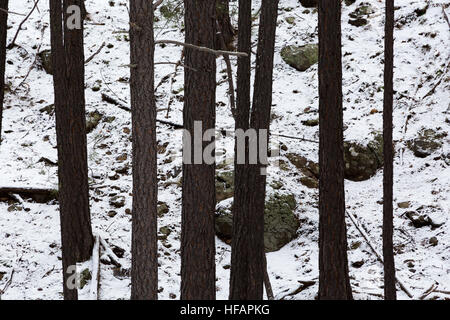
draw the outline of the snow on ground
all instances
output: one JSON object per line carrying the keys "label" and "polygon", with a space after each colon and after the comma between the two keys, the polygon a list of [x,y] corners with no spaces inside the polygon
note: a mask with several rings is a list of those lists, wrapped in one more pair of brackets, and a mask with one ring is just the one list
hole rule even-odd
{"label": "snow on ground", "polygon": [[[450,152],[448,137],[444,139],[443,147],[430,157],[419,159],[404,145],[422,128],[433,128],[449,134],[449,84],[447,72],[449,30],[439,1],[431,1],[427,13],[419,17],[413,15],[415,9],[425,7],[425,1],[397,0],[396,20],[403,22],[395,29],[395,84],[394,137],[396,144],[394,200],[396,263],[399,277],[416,297],[437,281],[440,290],[450,290],[450,201],[450,169],[443,156]],[[120,31],[128,29],[127,1],[87,1],[92,21],[87,22],[85,36],[86,57],[90,57],[104,41],[108,46],[86,66],[86,93],[87,113],[98,111],[105,116],[88,138],[89,176],[91,184],[91,207],[93,230],[112,246],[125,249],[121,261],[125,268],[130,267],[131,223],[131,171],[130,114],[101,100],[101,92],[129,102],[129,70],[123,66],[129,63],[129,45],[127,34]],[[52,77],[40,68],[33,67],[23,86],[18,87],[34,62],[37,49],[49,49],[49,14],[46,2],[42,2],[24,26],[17,39],[18,46],[7,52],[7,82],[14,91],[6,93],[0,161],[0,186],[57,187],[56,167],[39,160],[46,158],[54,162],[57,158],[54,116],[39,110],[53,103]],[[57,203],[41,204],[26,202],[17,208],[1,201],[0,206],[0,289],[4,287],[14,269],[13,279],[2,299],[62,299],[59,222]],[[344,118],[346,139],[365,143],[373,132],[382,130],[384,4],[378,1],[370,1],[375,10],[365,27],[354,27],[348,23],[348,16],[362,1],[358,0],[350,6],[342,5]],[[317,14],[312,10],[306,11],[297,0],[281,0],[278,23],[274,76],[272,131],[318,140],[318,127],[306,127],[300,122],[318,116],[317,65],[301,73],[283,63],[279,52],[285,44],[317,43]],[[318,288],[318,189],[309,189],[299,183],[292,167],[290,171],[279,170],[269,176],[269,182],[280,179],[285,186],[280,191],[295,193],[299,205],[295,212],[301,221],[298,237],[279,251],[267,254],[269,272],[276,299],[314,299]],[[161,151],[159,161],[159,199],[168,205],[169,210],[159,221],[159,227],[167,226],[172,230],[166,241],[159,241],[159,299],[179,299],[181,192],[178,182],[181,176],[181,132],[160,124],[158,134]],[[365,227],[377,249],[381,252],[382,196],[382,170],[365,182],[346,182],[347,207]],[[379,299],[383,291],[382,267],[354,226],[348,220],[349,263],[364,262],[360,268],[350,266],[351,282],[356,299]],[[101,264],[100,299],[129,299],[131,279],[125,274],[118,274],[111,265]],[[228,104],[225,63],[218,58],[217,127],[231,129],[234,125]],[[226,299],[228,294],[230,247],[217,238],[217,298]],[[166,21],[158,11],[159,20],[156,24],[156,39],[183,40],[182,20]],[[174,98],[169,115],[169,121],[182,123],[182,106],[183,70],[179,68],[173,87]],[[444,224],[438,228],[414,228],[404,214],[406,210],[417,210],[422,205],[431,218]],[[287,149],[317,162],[318,144],[292,139],[280,139]],[[171,83],[165,80],[157,90],[158,118],[165,119]],[[180,47],[168,45],[156,48],[156,62],[179,61],[181,53]],[[33,1],[10,1],[10,11],[24,13],[32,9]],[[157,65],[155,84],[174,71],[174,65]],[[10,14],[8,38],[10,42],[23,17]],[[232,157],[232,139],[227,138],[220,145],[226,152],[218,161]],[[124,197],[124,206],[115,209],[110,202],[115,196]],[[426,298],[441,299],[450,297],[442,293],[433,293]],[[410,209],[401,209],[395,204],[410,200]],[[443,79],[432,94],[423,99],[444,74]],[[297,291],[304,281],[314,281],[313,285]],[[406,133],[403,129],[407,115],[411,115]],[[125,167],[130,167],[128,174],[115,173]],[[295,17],[295,25],[286,22],[287,17]],[[433,236],[439,240],[434,247],[429,241]],[[257,22],[253,29],[256,50]],[[254,12],[259,9],[259,1],[255,1]],[[399,298],[409,298],[399,290]],[[309,107],[313,114],[304,111]]]}

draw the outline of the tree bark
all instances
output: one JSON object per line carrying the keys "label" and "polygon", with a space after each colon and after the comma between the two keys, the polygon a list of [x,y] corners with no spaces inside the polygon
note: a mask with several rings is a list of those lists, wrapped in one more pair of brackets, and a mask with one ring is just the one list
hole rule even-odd
{"label": "tree bark", "polygon": [[55,108],[58,157],[59,196],[62,243],[62,256],[64,288],[64,298],[68,300],[78,299],[77,288],[68,288],[67,281],[71,274],[67,273],[68,267],[90,258],[94,241],[92,234],[89,201],[87,154],[84,85],[84,61],[83,28],[70,30],[64,22],[68,19],[66,8],[71,5],[81,5],[81,0],[70,0],[64,1],[64,13],[61,0],[50,0],[52,62],[54,69],[60,71],[54,73]]}
{"label": "tree bark", "polygon": [[[257,300],[263,300],[263,287],[265,267],[264,236],[264,216],[266,185],[266,176],[261,172],[267,168],[267,164],[260,162],[256,164],[236,165],[236,179],[235,203],[233,209],[232,270],[230,292],[230,299]],[[262,2],[254,88],[253,105],[251,113],[250,128],[256,129],[258,142],[262,130],[267,130],[267,137],[269,131],[272,100],[272,87],[273,65],[278,2],[273,0],[263,0]],[[248,85],[250,69],[249,61],[241,61],[240,80],[244,87],[238,88],[241,92],[238,104],[238,114],[236,126],[241,126],[244,130],[248,125],[249,89]],[[239,25],[244,28],[239,44],[243,46],[244,50],[249,51],[249,26]],[[249,11],[248,4],[241,3],[243,10],[241,19],[243,24],[249,19]],[[266,140],[263,146],[259,146],[258,150],[267,150],[268,145]],[[245,161],[248,161],[248,150]]]}
{"label": "tree bark", "polygon": [[[215,196],[215,163],[209,164],[202,160],[202,164],[194,164],[194,158],[190,164],[183,162],[183,176],[181,254],[181,300],[214,300],[216,295],[215,278],[215,243],[214,218],[216,201]],[[194,71],[189,68],[185,68],[185,96],[183,116],[185,130],[190,133],[192,139],[183,143],[183,153],[190,144],[193,155],[195,152],[193,140],[201,140],[206,129],[215,129],[216,57],[212,54],[185,47],[185,63],[198,71]],[[205,1],[185,0],[185,42],[191,44],[213,48],[215,36],[215,14],[216,6],[215,1]],[[200,121],[202,125],[202,137],[194,136],[194,121]],[[207,141],[201,144],[201,152],[211,142]]]}
{"label": "tree bark", "polygon": [[383,118],[384,154],[383,187],[384,198],[383,201],[383,241],[384,275],[384,294],[386,300],[396,300],[396,291],[395,268],[393,248],[393,158],[394,154],[392,133],[393,129],[393,71],[394,53],[393,48],[394,42],[393,38],[394,22],[394,0],[386,0],[385,37],[385,60],[384,83],[384,103]]}
{"label": "tree bark", "polygon": [[156,300],[158,288],[157,239],[157,195],[158,191],[157,174],[156,108],[154,93],[154,38],[153,23],[154,15],[152,2],[147,0],[130,0],[130,30],[131,76],[130,80],[131,94],[131,99],[133,147],[133,180],[132,243],[131,300]]}
{"label": "tree bark", "polygon": [[319,133],[320,137],[319,156],[320,175],[319,192],[319,212],[320,216],[319,229],[319,299],[352,299],[348,270],[347,247],[345,215],[344,164],[343,139],[342,79],[341,42],[341,6],[340,1],[330,1],[320,0],[319,5],[319,109],[320,126]]}
{"label": "tree bark", "polygon": [[[235,141],[235,171],[234,176],[235,182],[233,212],[233,225],[231,265],[230,280],[230,291],[229,296],[230,300],[239,300],[244,299],[250,295],[246,290],[251,288],[250,284],[253,277],[248,275],[253,272],[249,264],[250,256],[254,251],[252,247],[253,240],[252,239],[253,232],[251,232],[252,223],[251,218],[248,214],[250,205],[249,201],[248,192],[251,188],[248,184],[248,146],[246,140],[245,153],[246,164],[237,164],[237,138]],[[252,0],[239,0],[239,7],[238,38],[238,51],[247,53],[249,57],[241,57],[238,59],[237,82],[237,98],[235,124],[235,130],[241,129],[245,131],[249,128],[250,109],[251,55],[251,28],[252,24],[251,15]]]}
{"label": "tree bark", "polygon": [[6,10],[4,11],[0,11],[0,143],[1,145],[2,122],[2,117],[4,100],[5,78],[5,72],[6,52],[7,30],[7,26],[8,14],[6,11],[8,11],[8,0],[0,0],[0,8]]}

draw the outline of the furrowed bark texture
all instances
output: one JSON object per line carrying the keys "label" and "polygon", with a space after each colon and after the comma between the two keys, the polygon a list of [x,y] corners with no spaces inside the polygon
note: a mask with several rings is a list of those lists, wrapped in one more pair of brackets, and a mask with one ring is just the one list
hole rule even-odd
{"label": "furrowed bark texture", "polygon": [[384,163],[384,168],[383,191],[384,195],[383,204],[383,242],[384,276],[384,294],[386,300],[396,300],[396,290],[395,267],[393,248],[393,158],[394,154],[392,133],[393,129],[393,73],[394,53],[393,48],[394,42],[393,38],[394,22],[394,0],[386,0],[385,37],[385,60],[384,83],[384,107],[383,111]]}
{"label": "furrowed bark texture", "polygon": [[[215,278],[215,243],[214,218],[216,201],[215,196],[215,163],[208,164],[204,161],[200,164],[194,164],[193,158],[191,164],[183,163],[183,175],[181,257],[181,300],[214,300],[216,295]],[[201,139],[206,130],[215,128],[216,57],[209,53],[185,47],[185,64],[197,69],[185,68],[185,96],[183,116],[185,129],[191,134],[192,141],[183,142],[183,152],[186,152],[187,144],[191,145],[192,154],[196,153],[193,141]],[[205,1],[185,0],[185,42],[191,44],[213,48],[214,44],[216,25],[216,6],[215,1]],[[202,126],[201,133],[194,134],[194,121],[200,121]],[[209,144],[211,140],[201,143],[200,152]]]}
{"label": "furrowed bark texture", "polygon": [[77,299],[77,290],[67,286],[68,277],[72,274],[67,273],[68,267],[90,258],[94,241],[92,234],[89,203],[86,130],[84,83],[84,62],[83,29],[69,29],[67,24],[62,22],[67,20],[66,8],[71,5],[81,5],[81,0],[67,0],[62,5],[61,0],[50,0],[52,62],[55,70],[54,75],[55,108],[58,151],[58,164],[59,194],[62,246],[62,255],[64,290],[64,299]]}
{"label": "furrowed bark texture", "polygon": [[131,76],[130,80],[131,96],[133,151],[133,184],[132,241],[131,300],[157,300],[158,280],[157,243],[157,171],[156,110],[154,92],[154,56],[153,5],[151,1],[145,0],[130,0],[130,32]]}
{"label": "furrowed bark texture", "polygon": [[341,6],[340,1],[330,1],[320,0],[319,5],[319,98],[320,135],[319,158],[320,167],[319,208],[320,219],[319,226],[319,299],[351,299],[352,295],[348,273],[347,246],[345,216],[344,163],[343,140],[342,78],[341,43]]}

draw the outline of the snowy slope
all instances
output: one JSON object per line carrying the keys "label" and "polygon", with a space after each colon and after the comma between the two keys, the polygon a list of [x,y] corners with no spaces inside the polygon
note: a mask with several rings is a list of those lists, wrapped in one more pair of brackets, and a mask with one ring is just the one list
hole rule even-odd
{"label": "snowy slope", "polygon": [[[449,134],[450,84],[447,67],[449,60],[449,29],[441,8],[445,1],[431,1],[427,12],[419,18],[411,13],[427,4],[422,0],[397,0],[396,20],[405,22],[395,30],[395,83],[394,138],[396,145],[394,199],[396,262],[399,277],[417,297],[437,281],[439,290],[450,291],[450,166],[438,155],[450,153],[448,137],[444,139],[443,147],[432,156],[423,159],[415,157],[404,144],[423,128],[433,128]],[[129,43],[123,31],[128,29],[127,1],[87,0],[87,7],[92,19],[86,24],[85,41],[86,57],[90,57],[104,41],[107,45],[86,67],[86,93],[87,113],[99,111],[104,118],[88,137],[89,176],[91,184],[91,207],[93,230],[111,245],[125,250],[121,262],[125,268],[130,268],[131,222],[131,172],[130,113],[101,100],[103,93],[129,102],[129,70],[123,66],[129,63]],[[18,46],[7,52],[7,82],[14,91],[6,93],[0,160],[0,186],[40,186],[53,188],[57,186],[56,168],[39,160],[46,158],[54,162],[57,158],[54,116],[39,110],[53,103],[52,77],[35,65],[24,84],[18,87],[34,63],[37,50],[49,49],[49,15],[47,1],[43,1],[24,26],[17,39]],[[2,299],[62,299],[58,204],[25,203],[16,206],[0,201],[0,290],[4,287],[14,269],[12,280]],[[345,138],[366,143],[371,132],[382,130],[383,64],[384,2],[370,1],[375,10],[366,27],[354,27],[348,23],[348,15],[363,1],[359,0],[350,6],[343,5],[342,21],[343,43],[343,78]],[[318,117],[317,64],[304,72],[297,71],[283,62],[279,53],[284,45],[317,43],[317,15],[310,9],[308,14],[297,0],[280,0],[275,60],[272,132],[318,140],[318,127],[305,127],[300,121]],[[294,192],[299,205],[296,211],[301,223],[297,238],[279,251],[268,254],[268,267],[276,299],[314,299],[318,286],[318,190],[300,185],[293,165],[290,171],[273,170],[268,181],[281,180],[284,185],[282,192]],[[159,199],[168,205],[169,211],[159,221],[159,227],[169,227],[171,232],[166,241],[159,241],[159,299],[179,299],[181,192],[178,182],[181,177],[181,131],[159,124],[158,135],[161,152],[159,160]],[[363,183],[346,181],[347,208],[365,228],[377,248],[381,252],[382,196],[382,170]],[[382,267],[349,219],[348,229],[349,263],[364,261],[361,267],[350,267],[351,281],[356,299],[379,299],[383,291]],[[114,266],[101,264],[100,299],[128,299],[130,294],[130,278],[113,271]],[[232,129],[234,125],[228,104],[225,64],[219,57],[218,65],[217,122],[219,128]],[[230,247],[217,238],[217,298],[226,299],[228,294]],[[183,69],[179,67],[172,89],[174,93],[168,120],[182,124]],[[182,21],[165,20],[157,11],[160,21],[156,23],[156,39],[183,40]],[[404,215],[405,211],[417,210],[422,205],[431,218],[445,224],[433,230],[429,227],[415,228]],[[288,149],[317,162],[319,145],[295,139],[279,139]],[[166,79],[157,90],[158,117],[165,120],[171,83]],[[180,60],[181,48],[170,45],[156,48],[156,62]],[[27,14],[33,5],[33,0],[11,1],[10,11]],[[156,84],[175,70],[173,65],[160,64],[156,69]],[[217,161],[232,158],[232,138],[221,140],[219,145],[225,152]],[[10,14],[8,38],[10,42],[23,16]],[[117,209],[109,202],[115,197],[124,198],[124,205]],[[440,299],[449,298],[448,294],[434,292],[426,298]],[[313,285],[299,291],[303,281],[314,281]],[[399,208],[396,203],[410,201],[409,209]],[[441,82],[430,96],[423,98],[442,77]],[[439,240],[436,246],[428,242],[433,236]],[[257,20],[253,30],[256,51]],[[129,167],[128,174],[116,173],[125,167]],[[285,20],[289,17],[295,17],[295,26]],[[405,119],[410,116],[408,127],[404,133]],[[399,290],[399,298],[408,299],[407,295]],[[259,1],[255,1],[254,12],[259,9]],[[87,291],[83,289],[83,297],[88,298]],[[309,107],[313,114],[304,111]]]}

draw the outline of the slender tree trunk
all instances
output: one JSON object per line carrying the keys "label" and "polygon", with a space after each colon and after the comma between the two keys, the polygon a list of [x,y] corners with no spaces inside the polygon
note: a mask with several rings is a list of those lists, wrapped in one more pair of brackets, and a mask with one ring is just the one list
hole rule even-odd
{"label": "slender tree trunk", "polygon": [[[6,52],[7,30],[7,23],[8,17],[8,13],[0,10],[0,143],[1,145],[2,122],[2,118],[4,99],[5,77],[5,70]],[[6,11],[8,10],[8,0],[0,0],[0,8]]]}
{"label": "slender tree trunk", "polygon": [[384,83],[384,109],[383,113],[384,155],[384,177],[383,184],[384,188],[383,213],[383,245],[384,267],[384,292],[386,300],[396,300],[396,291],[395,268],[393,248],[393,153],[394,155],[392,134],[393,128],[393,65],[394,59],[393,46],[394,42],[393,38],[394,22],[394,0],[386,0],[385,39],[385,60]]}
{"label": "slender tree trunk", "polygon": [[77,290],[67,285],[68,277],[72,275],[67,272],[69,267],[90,258],[93,245],[89,203],[87,155],[84,85],[84,63],[83,30],[82,24],[80,29],[69,29],[63,21],[67,20],[66,8],[71,5],[81,5],[80,0],[72,0],[64,1],[64,11],[63,13],[61,0],[50,0],[52,62],[55,70],[59,71],[54,73],[55,110],[58,153],[58,167],[60,214],[62,242],[62,256],[64,287],[64,299],[77,299]]}
{"label": "slender tree trunk", "polygon": [[132,242],[131,299],[157,299],[158,281],[157,246],[157,194],[158,190],[157,177],[156,124],[156,110],[154,92],[154,55],[153,6],[152,2],[147,0],[130,0],[130,7],[131,79],[131,101],[133,132],[133,179]]}
{"label": "slender tree trunk", "polygon": [[319,0],[319,98],[320,136],[319,156],[320,170],[319,205],[320,220],[319,225],[319,299],[351,299],[352,295],[348,272],[347,246],[345,216],[344,164],[343,141],[342,77],[341,46],[341,6],[340,1],[331,1]]}
{"label": "slender tree trunk", "polygon": [[[206,141],[200,144],[200,152],[196,151],[196,144],[192,141],[201,139],[206,130],[215,128],[216,57],[212,54],[189,48],[185,48],[185,64],[196,69],[185,68],[185,96],[183,116],[185,129],[192,137],[191,141],[183,141],[184,158],[187,158],[187,148],[191,147],[191,164],[183,161],[183,176],[181,254],[181,300],[211,300],[215,299],[216,290],[215,283],[215,245],[214,218],[216,201],[215,196],[215,162],[209,164],[202,159],[201,164],[194,164],[193,154],[201,156],[207,145],[211,143],[211,137]],[[215,14],[216,6],[215,1],[207,1],[185,0],[185,30],[186,43],[212,48],[214,47],[216,18]],[[201,131],[194,134],[194,121],[199,121],[202,127]]]}
{"label": "slender tree trunk", "polygon": [[[248,145],[246,140],[245,153],[245,164],[238,164],[237,157],[237,139],[235,139],[235,171],[234,176],[235,182],[233,212],[233,225],[231,267],[230,286],[230,292],[229,296],[231,300],[240,300],[247,299],[250,295],[249,291],[253,289],[250,283],[255,283],[254,278],[249,260],[252,260],[255,252],[252,248],[254,231],[250,229],[255,226],[248,214],[250,210],[249,194],[248,175]],[[249,126],[250,110],[251,52],[251,28],[252,24],[251,15],[251,0],[240,0],[239,5],[238,40],[238,51],[247,53],[249,57],[242,57],[238,59],[237,82],[237,99],[235,125],[236,130],[242,129],[244,131],[248,130]]]}
{"label": "slender tree trunk", "polygon": [[[235,196],[233,225],[232,256],[232,269],[230,293],[230,299],[262,300],[265,262],[264,254],[264,216],[266,185],[266,177],[265,172],[267,165],[261,161],[257,164],[237,165],[236,170]],[[264,143],[258,147],[259,152],[268,148],[268,141],[258,141],[262,130],[266,130],[268,138],[269,132],[271,107],[272,103],[272,86],[273,66],[278,0],[263,0],[262,3],[257,54],[253,102],[250,124],[250,128],[256,129],[258,143]],[[249,91],[247,86],[249,73],[249,61],[241,60],[242,89],[238,87],[241,91],[239,100],[237,121],[236,126],[242,126],[242,130],[248,127],[248,115],[247,110],[249,103],[248,99]],[[245,51],[249,50],[249,25],[243,26],[244,30],[239,43]],[[249,11],[248,4],[241,3],[243,9],[241,21],[243,25],[249,18]]]}

